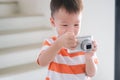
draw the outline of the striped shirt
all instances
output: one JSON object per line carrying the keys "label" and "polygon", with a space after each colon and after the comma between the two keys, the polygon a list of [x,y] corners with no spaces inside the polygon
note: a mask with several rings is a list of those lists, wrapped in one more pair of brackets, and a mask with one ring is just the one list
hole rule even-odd
{"label": "striped shirt", "polygon": [[[48,71],[46,78],[46,80],[88,80],[88,77],[85,72],[85,56],[84,54],[86,53],[82,52],[78,52],[71,54],[69,54],[67,49],[64,48],[63,47],[55,57],[53,61],[49,64]],[[41,47],[41,51],[48,49],[54,42],[57,38],[56,37],[52,37],[52,38],[45,40],[45,41],[42,48]],[[95,63],[97,63],[97,58],[98,57],[94,56]]]}

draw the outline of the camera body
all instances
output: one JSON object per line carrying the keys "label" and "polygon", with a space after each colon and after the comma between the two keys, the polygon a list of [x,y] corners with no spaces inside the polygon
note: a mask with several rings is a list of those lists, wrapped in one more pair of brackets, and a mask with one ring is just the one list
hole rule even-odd
{"label": "camera body", "polygon": [[77,37],[78,41],[78,43],[77,47],[73,50],[70,50],[69,48],[68,52],[71,53],[83,51],[84,52],[89,52],[93,49],[93,45],[92,40],[93,42],[93,37],[91,36],[84,36],[82,37]]}

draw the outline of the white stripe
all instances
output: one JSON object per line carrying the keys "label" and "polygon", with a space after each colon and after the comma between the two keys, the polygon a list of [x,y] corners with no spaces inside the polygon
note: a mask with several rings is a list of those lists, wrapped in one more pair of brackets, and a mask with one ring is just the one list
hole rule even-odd
{"label": "white stripe", "polygon": [[88,80],[88,77],[84,74],[65,74],[61,73],[63,74],[52,71],[49,71],[48,76],[50,79],[51,80]]}
{"label": "white stripe", "polygon": [[47,39],[47,42],[50,44],[54,43],[54,40],[52,39]]}
{"label": "white stripe", "polygon": [[51,46],[46,45],[44,46],[40,49],[40,52],[49,48]]}
{"label": "white stripe", "polygon": [[54,60],[54,62],[61,64],[73,65],[84,64],[85,64],[85,56],[84,55],[74,56],[76,57],[63,56],[61,54],[57,54]]}

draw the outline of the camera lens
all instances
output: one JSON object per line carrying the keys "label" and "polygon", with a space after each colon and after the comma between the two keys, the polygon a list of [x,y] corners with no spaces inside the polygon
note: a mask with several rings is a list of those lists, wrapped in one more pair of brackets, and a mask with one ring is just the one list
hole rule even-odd
{"label": "camera lens", "polygon": [[89,40],[88,39],[84,40],[81,44],[81,49],[83,49],[83,51],[88,52],[92,50],[92,42]]}
{"label": "camera lens", "polygon": [[86,49],[91,49],[92,47],[92,45],[90,44],[88,45],[86,45]]}

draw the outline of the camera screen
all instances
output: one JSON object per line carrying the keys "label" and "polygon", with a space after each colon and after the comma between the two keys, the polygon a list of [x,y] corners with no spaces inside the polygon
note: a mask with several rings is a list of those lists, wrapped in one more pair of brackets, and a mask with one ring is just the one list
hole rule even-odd
{"label": "camera screen", "polygon": [[91,49],[92,46],[91,45],[87,45],[86,48],[87,49]]}

